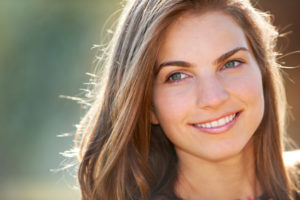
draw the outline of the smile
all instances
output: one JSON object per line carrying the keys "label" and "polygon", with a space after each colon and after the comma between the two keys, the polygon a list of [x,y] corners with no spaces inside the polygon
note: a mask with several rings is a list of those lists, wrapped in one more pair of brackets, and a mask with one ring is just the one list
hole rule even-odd
{"label": "smile", "polygon": [[226,131],[230,129],[235,123],[237,120],[237,119],[241,112],[235,112],[237,113],[229,114],[216,120],[200,123],[193,124],[194,127],[201,130],[201,131],[213,134],[221,133]]}
{"label": "smile", "polygon": [[230,122],[234,119],[237,114],[238,113],[234,113],[234,114],[226,116],[218,120],[206,123],[198,124],[196,124],[194,125],[200,127],[205,128],[213,128],[222,126]]}

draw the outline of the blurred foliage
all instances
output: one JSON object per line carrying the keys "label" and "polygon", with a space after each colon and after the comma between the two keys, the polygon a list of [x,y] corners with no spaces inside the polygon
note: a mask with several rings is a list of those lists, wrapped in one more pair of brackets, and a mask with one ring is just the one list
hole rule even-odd
{"label": "blurred foliage", "polygon": [[[104,22],[112,13],[121,7],[118,1],[101,1],[91,0],[87,1],[73,0],[28,0],[24,1],[18,0],[0,0],[0,89],[1,93],[0,106],[0,125],[1,129],[0,152],[1,159],[0,170],[0,188],[10,187],[8,191],[0,191],[0,195],[0,199],[6,199],[10,196],[2,197],[7,192],[15,193],[15,187],[27,187],[28,198],[32,200],[42,198],[34,197],[35,193],[30,193],[30,183],[35,184],[36,192],[41,191],[41,187],[44,183],[49,185],[53,180],[53,185],[65,184],[61,173],[55,174],[49,170],[61,167],[60,162],[64,159],[59,153],[71,148],[73,137],[59,138],[55,136],[64,132],[74,133],[75,129],[74,124],[78,123],[82,114],[79,105],[69,100],[59,98],[60,95],[69,95],[73,96],[80,95],[79,88],[85,88],[83,83],[88,81],[88,77],[84,74],[90,70],[95,52],[90,50],[93,44],[99,43],[101,30]],[[22,199],[27,198],[23,195]]]}
{"label": "blurred foliage", "polygon": [[[44,199],[79,199],[79,192],[71,189],[75,182],[66,172],[52,173],[49,169],[56,169],[64,159],[59,153],[71,148],[73,137],[56,137],[63,132],[75,133],[74,125],[78,123],[84,111],[80,109],[79,105],[69,100],[59,98],[60,95],[83,96],[78,88],[85,88],[84,83],[89,81],[85,73],[91,71],[92,63],[96,52],[90,50],[93,44],[98,44],[102,40],[100,32],[106,33],[103,24],[110,15],[121,7],[118,0],[105,1],[101,0],[25,0],[0,0],[0,90],[1,94],[0,103],[0,159],[0,199],[12,200],[23,199],[37,200]],[[291,103],[296,109],[296,113],[300,113],[299,106],[299,96],[297,92],[299,88],[299,70],[290,74],[296,83],[289,86],[288,94],[292,97]],[[282,8],[282,1],[277,0],[271,1],[262,1],[262,7],[276,11],[275,16],[283,16],[275,19],[283,19],[290,11]],[[299,38],[292,34],[292,50],[300,50]],[[299,1],[289,0],[289,4],[284,4],[292,9],[299,7]],[[295,136],[299,126],[297,126],[295,121],[291,129]],[[294,58],[291,62],[300,64],[300,59]],[[298,22],[299,13],[291,24]],[[282,20],[278,24],[288,25],[286,21]],[[300,24],[291,28],[299,28]],[[296,11],[291,13],[295,16]]]}

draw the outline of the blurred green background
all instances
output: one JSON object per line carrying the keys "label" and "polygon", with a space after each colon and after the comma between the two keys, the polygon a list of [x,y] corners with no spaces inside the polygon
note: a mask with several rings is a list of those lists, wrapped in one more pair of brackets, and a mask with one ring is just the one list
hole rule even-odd
{"label": "blurred green background", "polygon": [[[64,158],[59,153],[72,148],[73,142],[73,136],[65,137],[57,137],[57,135],[75,132],[75,126],[83,115],[84,111],[76,102],[58,97],[61,95],[82,97],[84,93],[79,88],[85,88],[89,78],[85,73],[91,72],[96,52],[90,48],[95,44],[99,44],[102,39],[101,35],[107,31],[103,26],[108,17],[117,10],[121,8],[120,1],[116,0],[105,1],[97,0],[0,0],[0,151],[0,200],[47,200],[80,199],[79,191],[76,187],[75,168],[59,172],[52,172],[51,169],[57,169],[72,161]],[[286,38],[280,40],[280,47],[284,53],[300,50],[300,15],[298,11],[300,0],[262,0],[257,2],[258,7],[275,14],[275,22],[283,32],[292,31]],[[287,94],[295,119],[290,122],[289,131],[290,135],[300,144],[299,130],[300,118],[300,69],[286,70],[293,82],[287,80]],[[287,65],[292,66],[300,65],[300,53],[282,58]]]}

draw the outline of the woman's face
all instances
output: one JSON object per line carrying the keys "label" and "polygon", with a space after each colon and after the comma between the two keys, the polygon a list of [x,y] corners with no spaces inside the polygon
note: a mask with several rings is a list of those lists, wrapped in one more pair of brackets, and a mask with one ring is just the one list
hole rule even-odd
{"label": "woman's face", "polygon": [[167,29],[163,37],[157,60],[157,68],[158,72],[155,78],[153,88],[153,110],[151,114],[151,123],[160,124],[166,135],[174,145],[179,159],[190,156],[211,161],[220,161],[241,154],[244,150],[261,121],[264,111],[264,101],[261,74],[257,63],[248,44],[242,29],[231,17],[220,12],[208,12],[201,15],[186,13],[175,20]]}

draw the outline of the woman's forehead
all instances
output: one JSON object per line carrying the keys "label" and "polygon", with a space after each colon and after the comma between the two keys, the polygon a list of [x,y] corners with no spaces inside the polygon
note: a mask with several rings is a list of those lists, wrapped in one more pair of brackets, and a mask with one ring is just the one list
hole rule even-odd
{"label": "woman's forehead", "polygon": [[179,57],[188,59],[191,54],[205,55],[207,59],[211,59],[206,56],[212,54],[212,59],[216,56],[233,49],[239,47],[249,48],[245,34],[238,24],[236,23],[232,17],[222,12],[214,11],[216,12],[208,12],[201,14],[189,13],[185,13],[173,21],[167,29],[162,37],[158,57],[158,62],[162,62],[166,59],[178,58]]}

